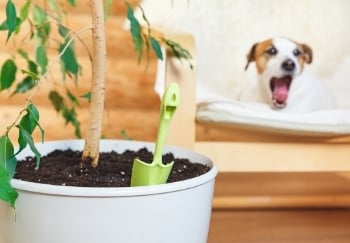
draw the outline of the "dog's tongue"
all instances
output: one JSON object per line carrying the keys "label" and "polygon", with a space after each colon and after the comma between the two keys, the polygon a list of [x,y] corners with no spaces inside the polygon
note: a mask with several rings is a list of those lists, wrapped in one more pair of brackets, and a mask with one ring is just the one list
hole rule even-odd
{"label": "dog's tongue", "polygon": [[288,77],[283,77],[281,78],[275,78],[274,81],[273,97],[271,98],[277,102],[281,104],[284,103],[286,103],[288,96],[288,86],[290,81]]}

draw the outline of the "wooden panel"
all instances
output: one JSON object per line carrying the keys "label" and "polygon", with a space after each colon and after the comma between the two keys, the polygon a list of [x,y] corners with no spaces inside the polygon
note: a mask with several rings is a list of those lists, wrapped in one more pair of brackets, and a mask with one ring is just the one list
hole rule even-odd
{"label": "wooden panel", "polygon": [[[118,107],[145,108],[157,108],[159,104],[159,99],[153,90],[156,68],[156,60],[153,54],[150,57],[147,70],[145,61],[140,64],[137,63],[137,57],[132,46],[129,32],[123,29],[121,19],[114,19],[117,21],[109,21],[106,28],[111,31],[107,31],[108,53],[106,80],[107,90],[106,103],[109,108]],[[87,92],[90,86],[90,61],[86,50],[81,44],[77,43],[76,46],[78,55],[78,59],[82,68],[82,75],[79,80],[79,89],[77,90],[72,82],[69,86],[76,94],[81,95]],[[60,85],[61,75],[59,71],[60,67],[58,63],[52,68],[48,77],[48,81],[38,94],[34,98],[34,103],[48,105],[51,103],[47,100],[47,91],[53,87],[58,88]],[[24,96],[13,97],[11,100],[8,99],[9,95],[7,92],[0,92],[0,102],[2,105],[7,104],[23,104]],[[14,49],[4,45],[0,47],[1,52],[0,61],[6,60]],[[85,16],[78,16],[78,18],[74,18],[73,25],[83,25],[90,20]],[[90,32],[81,35],[89,48],[92,44],[89,42]],[[51,53],[49,56],[51,63],[57,59],[57,54]],[[19,69],[25,69],[27,64],[20,60],[19,63]],[[32,45],[20,47],[29,50],[33,49]],[[19,81],[21,75],[17,75]],[[1,41],[5,44],[5,39]],[[0,35],[5,38],[5,35]]]}
{"label": "wooden panel", "polygon": [[[159,97],[154,91],[154,78],[155,62],[150,63],[149,69],[145,72],[144,67],[138,66],[138,65],[135,59],[128,59],[124,58],[119,60],[113,59],[109,59],[107,64],[106,91],[106,107],[111,108],[126,108],[126,107],[139,109],[146,108],[151,108],[158,109],[159,103]],[[48,80],[44,82],[38,93],[34,96],[33,101],[34,103],[48,106],[51,104],[47,97],[50,90],[55,89],[62,90],[61,77],[58,64],[51,70]],[[78,89],[72,81],[68,80],[67,82],[71,92],[77,95],[78,97],[88,92],[91,84],[90,79],[90,61],[86,58],[80,58],[80,61],[83,67],[83,73],[79,81]],[[2,91],[0,94],[0,105],[23,105],[27,95],[16,95],[9,99],[10,93],[6,91]],[[85,99],[81,99],[81,104],[84,108],[88,105]],[[21,80],[19,74],[17,80]]]}
{"label": "wooden panel", "polygon": [[349,149],[349,144],[304,143],[275,143],[241,142],[197,142],[195,146],[195,150],[206,155],[214,161],[218,167],[220,171],[237,172],[303,172],[312,171],[316,172],[327,171],[333,172],[342,171],[350,171],[350,166],[348,153]]}
{"label": "wooden panel", "polygon": [[216,180],[214,201],[213,206],[215,210],[230,209],[273,208],[293,208],[350,207],[350,181],[349,174],[327,173],[236,173],[220,172]]}
{"label": "wooden panel", "polygon": [[348,243],[350,238],[350,210],[346,209],[331,210],[323,209],[321,210],[252,210],[214,211],[212,218],[208,243],[297,243]]}
{"label": "wooden panel", "polygon": [[[106,109],[104,118],[103,137],[108,138],[115,138],[124,139],[120,133],[123,128],[132,139],[136,140],[155,141],[158,122],[158,110],[132,109]],[[45,131],[45,136],[46,140],[63,139],[71,139],[75,138],[73,126],[65,125],[63,120],[53,109],[45,107],[39,107],[41,114],[40,122]],[[19,111],[24,107],[20,106],[8,106],[4,107],[1,107],[0,118],[0,134],[3,134],[7,126],[14,121]],[[86,109],[79,110],[81,125],[82,132],[84,135],[88,118]],[[40,141],[40,135],[38,130],[34,137],[36,141]],[[18,130],[14,129],[11,137],[16,138]]]}
{"label": "wooden panel", "polygon": [[[109,18],[106,22],[106,43],[109,54],[109,58],[114,58],[133,57],[137,63],[137,55],[134,50],[129,30],[124,27],[125,19],[126,18],[118,16]],[[81,40],[74,38],[76,51],[79,55],[88,56],[89,54],[86,48],[91,49],[92,42],[91,37],[91,20],[89,15],[69,15],[69,17],[66,26],[71,30],[78,34]],[[0,43],[5,43],[1,45],[2,54],[4,53],[13,52],[18,44],[20,48],[28,51],[28,52],[32,51],[35,44],[34,40],[29,42],[25,40],[30,31],[28,25],[24,24],[21,27],[21,34],[7,43],[6,42],[7,34],[0,34]],[[60,39],[56,26],[52,25],[50,40]],[[53,53],[57,48],[55,40],[50,43],[53,50],[49,53]],[[5,19],[4,12],[3,9],[0,13],[0,19]]]}

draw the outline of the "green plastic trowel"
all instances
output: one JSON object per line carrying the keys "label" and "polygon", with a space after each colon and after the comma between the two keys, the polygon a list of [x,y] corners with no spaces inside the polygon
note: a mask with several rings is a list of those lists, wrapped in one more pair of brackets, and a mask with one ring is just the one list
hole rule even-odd
{"label": "green plastic trowel", "polygon": [[167,183],[166,182],[173,166],[173,162],[166,164],[162,164],[163,147],[165,143],[168,129],[170,122],[179,104],[180,99],[179,94],[179,86],[175,83],[173,83],[168,86],[162,98],[160,110],[160,117],[158,129],[157,142],[156,140],[154,155],[152,163],[147,163],[140,160],[136,158],[133,164],[131,180],[131,186],[138,186],[155,185]]}

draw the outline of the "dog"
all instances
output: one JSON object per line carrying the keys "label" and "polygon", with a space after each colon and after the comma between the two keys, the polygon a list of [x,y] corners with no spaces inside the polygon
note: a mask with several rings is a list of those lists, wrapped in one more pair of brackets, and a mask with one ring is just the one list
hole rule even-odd
{"label": "dog", "polygon": [[265,40],[261,42],[254,44],[247,55],[247,63],[244,70],[247,70],[250,62],[255,62],[258,76],[258,78],[253,85],[243,92],[240,100],[249,101],[261,102],[269,105],[272,109],[282,111],[294,113],[302,113],[314,111],[332,109],[336,108],[335,96],[324,86],[322,82],[305,69],[305,65],[313,63],[313,51],[309,45],[296,42],[287,38],[280,37]]}

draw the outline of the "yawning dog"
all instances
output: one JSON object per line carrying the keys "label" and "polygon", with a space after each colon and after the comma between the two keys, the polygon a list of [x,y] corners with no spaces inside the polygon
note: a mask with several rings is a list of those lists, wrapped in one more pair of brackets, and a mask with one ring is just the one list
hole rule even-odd
{"label": "yawning dog", "polygon": [[334,97],[326,88],[321,81],[316,79],[313,75],[305,70],[305,65],[311,63],[313,59],[313,53],[311,48],[306,44],[299,43],[286,38],[273,38],[254,44],[249,52],[247,56],[247,64],[245,68],[246,70],[250,63],[255,61],[258,77],[257,82],[243,93],[241,100],[261,102],[268,104],[274,109],[283,111],[300,113],[303,112],[332,109],[336,107],[336,103]]}

